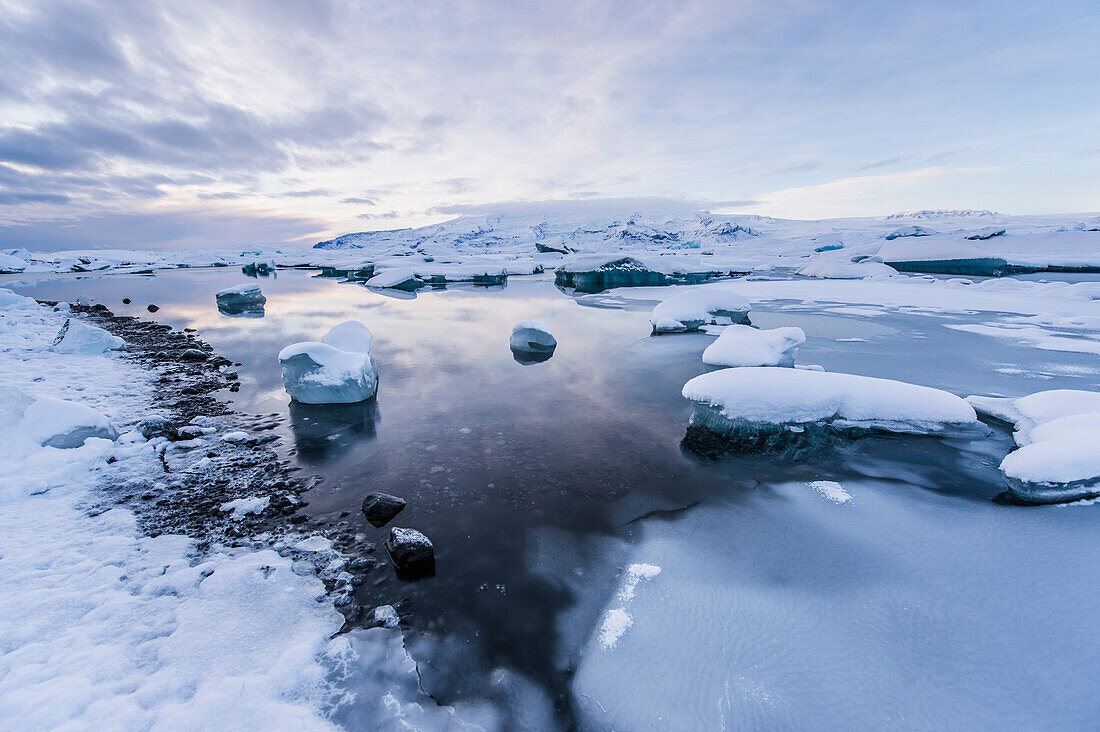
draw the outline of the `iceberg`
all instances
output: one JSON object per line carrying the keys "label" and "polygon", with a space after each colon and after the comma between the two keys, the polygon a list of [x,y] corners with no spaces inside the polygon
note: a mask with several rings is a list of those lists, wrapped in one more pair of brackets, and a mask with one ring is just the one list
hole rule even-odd
{"label": "iceberg", "polygon": [[0,253],[0,274],[10,274],[23,272],[27,266],[27,262],[19,257],[4,253]]}
{"label": "iceberg", "polygon": [[771,442],[771,438],[822,432],[839,432],[857,435],[868,432],[887,432],[917,434],[935,434],[978,424],[975,410],[963,399],[941,390],[892,380],[839,373],[784,368],[746,367],[715,371],[693,378],[685,384],[681,394],[693,403],[694,409],[685,443],[690,448],[705,444],[716,435],[728,441],[750,447]]}
{"label": "iceberg", "polygon": [[396,268],[385,270],[369,278],[366,282],[366,286],[373,288],[387,288],[400,290],[408,292],[412,292],[425,286],[424,282],[417,277],[416,269],[411,268]]}
{"label": "iceberg", "polygon": [[702,357],[704,363],[711,366],[730,367],[793,367],[797,350],[805,341],[805,332],[799,327],[786,327],[764,330],[745,325],[731,325],[724,329],[717,339],[704,350]]}
{"label": "iceberg", "polygon": [[224,289],[214,293],[218,309],[223,314],[230,316],[263,317],[266,300],[258,284],[250,283]]}
{"label": "iceberg", "polygon": [[526,320],[515,323],[510,338],[509,345],[515,360],[524,365],[544,362],[552,356],[556,348],[557,343],[548,326],[540,321]]}
{"label": "iceberg", "polygon": [[895,270],[909,272],[986,276],[1001,276],[1018,272],[1032,271],[1036,268],[1012,265],[1000,257],[991,256],[986,252],[963,241],[944,238],[937,238],[930,241],[895,240],[887,242],[878,250],[878,257]]}
{"label": "iceberg", "polygon": [[1018,398],[1006,398],[971,396],[966,399],[980,414],[1011,423],[1015,426],[1014,440],[1019,447],[1007,455],[999,465],[1009,492],[1018,499],[1031,503],[1057,503],[1100,496],[1100,399],[1100,392],[1077,390],[1049,390]]}
{"label": "iceberg", "polygon": [[665,300],[654,307],[650,320],[654,333],[672,333],[698,330],[703,324],[718,324],[720,318],[735,324],[749,324],[748,314],[751,310],[751,305],[745,297],[730,289],[715,287],[709,287],[682,293]]}
{"label": "iceberg", "polygon": [[244,274],[251,277],[264,276],[268,276],[276,272],[276,266],[275,262],[270,260],[266,261],[257,260],[243,265],[241,269]]}
{"label": "iceberg", "polygon": [[90,355],[101,354],[110,350],[117,350],[123,347],[125,342],[121,337],[113,335],[101,328],[93,326],[76,319],[67,318],[52,343],[51,348],[55,352],[84,355]]}
{"label": "iceberg", "polygon": [[377,387],[377,370],[371,351],[372,338],[369,329],[356,321],[348,321],[333,328],[321,342],[301,342],[285,347],[279,354],[284,387],[294,400],[308,404],[332,404],[361,402],[373,396]]}

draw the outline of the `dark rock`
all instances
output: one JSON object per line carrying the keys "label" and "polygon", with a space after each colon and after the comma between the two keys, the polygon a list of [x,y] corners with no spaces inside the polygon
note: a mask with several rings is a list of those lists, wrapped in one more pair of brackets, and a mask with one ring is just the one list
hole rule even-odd
{"label": "dark rock", "polygon": [[385,525],[403,510],[407,503],[404,499],[384,493],[372,492],[364,498],[361,509],[368,521],[375,527],[381,527]]}
{"label": "dark rock", "polygon": [[299,514],[291,517],[290,522],[293,524],[300,524],[305,522],[308,518],[303,514]]}
{"label": "dark rock", "polygon": [[149,304],[147,307],[148,312],[153,313],[157,312],[160,308],[157,305],[153,304]]}
{"label": "dark rock", "polygon": [[122,303],[128,305],[132,302],[130,298],[123,298],[122,301]]}
{"label": "dark rock", "polygon": [[195,348],[188,348],[182,352],[180,358],[184,360],[191,360],[200,361],[208,359],[208,354],[202,350]]}
{"label": "dark rock", "polygon": [[179,435],[176,427],[170,419],[159,415],[154,415],[144,419],[138,424],[136,428],[146,440],[162,436],[172,440],[177,439]]}
{"label": "dark rock", "polygon": [[435,569],[434,548],[428,537],[415,529],[394,527],[390,532],[389,538],[386,543],[386,547],[400,578],[412,578],[432,575]]}

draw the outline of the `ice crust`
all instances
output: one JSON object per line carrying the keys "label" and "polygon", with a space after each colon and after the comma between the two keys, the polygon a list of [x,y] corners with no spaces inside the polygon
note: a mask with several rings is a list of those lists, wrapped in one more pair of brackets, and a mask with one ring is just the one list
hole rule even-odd
{"label": "ice crust", "polygon": [[735,367],[774,366],[793,367],[798,348],[805,342],[805,334],[801,328],[793,327],[786,327],[764,330],[745,325],[732,325],[725,328],[714,342],[704,350],[702,357],[704,363],[712,366]]}

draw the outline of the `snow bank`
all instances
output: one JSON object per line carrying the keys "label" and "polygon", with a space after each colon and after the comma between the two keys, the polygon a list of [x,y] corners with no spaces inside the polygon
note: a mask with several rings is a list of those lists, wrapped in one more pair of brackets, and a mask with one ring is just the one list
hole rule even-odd
{"label": "snow bank", "polygon": [[333,328],[325,337],[323,342],[301,342],[286,347],[278,354],[284,386],[293,399],[308,404],[354,403],[370,399],[377,387],[377,369],[370,351],[372,339],[369,329],[356,321],[348,321]]}
{"label": "snow bank", "polygon": [[855,263],[848,260],[831,257],[817,257],[797,271],[799,275],[817,278],[830,279],[863,279],[873,277],[887,277],[899,275],[896,269],[880,262],[866,261]]}
{"label": "snow bank", "polygon": [[917,434],[938,433],[952,427],[975,424],[975,410],[962,399],[941,390],[891,380],[838,373],[791,369],[757,368],[751,367],[720,370],[699,376],[686,383],[681,394],[695,404],[693,424],[724,434],[732,435],[760,429],[818,424],[841,430],[878,430]]}
{"label": "snow bank", "polygon": [[117,350],[126,345],[121,337],[115,336],[103,329],[74,318],[68,318],[62,325],[51,346],[52,350],[63,353],[86,355],[100,354],[109,350]]}
{"label": "snow bank", "polygon": [[967,400],[982,414],[1013,423],[1016,429],[1014,437],[1019,448],[1006,456],[1000,466],[1010,492],[1022,500],[1035,503],[1063,502],[1100,496],[1100,407],[1100,392],[1073,390],[1049,390],[1018,398],[1003,398],[972,396]]}
{"label": "snow bank", "polygon": [[709,287],[698,289],[692,289],[664,300],[653,308],[650,320],[654,333],[670,333],[697,330],[703,325],[718,323],[720,317],[736,323],[747,323],[751,305],[745,297],[737,292],[726,288]]}
{"label": "snow bank", "polygon": [[8,254],[0,253],[0,274],[20,273],[26,269],[27,263],[24,259]]}
{"label": "snow bank", "polygon": [[13,428],[22,436],[44,446],[63,449],[81,447],[88,438],[99,438],[109,440],[117,438],[118,432],[106,416],[85,405],[45,396],[31,398],[16,387],[0,387],[0,429]]}
{"label": "snow bank", "polygon": [[797,350],[805,341],[805,334],[801,328],[793,327],[786,327],[764,330],[745,325],[732,325],[725,328],[716,340],[705,349],[702,356],[703,362],[708,365],[730,367],[776,366],[793,367]]}

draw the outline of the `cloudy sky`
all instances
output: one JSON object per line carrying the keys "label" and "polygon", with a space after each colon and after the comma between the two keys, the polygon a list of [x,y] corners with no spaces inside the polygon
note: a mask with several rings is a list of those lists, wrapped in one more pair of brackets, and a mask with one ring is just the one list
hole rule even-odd
{"label": "cloudy sky", "polygon": [[937,0],[927,1],[799,0],[463,2],[133,1],[0,1],[0,247],[191,246],[310,241],[349,231],[417,225],[532,201],[665,199],[712,210],[800,218],[883,214],[920,208],[986,208],[1018,214],[1100,210],[1100,5],[1094,0]]}

